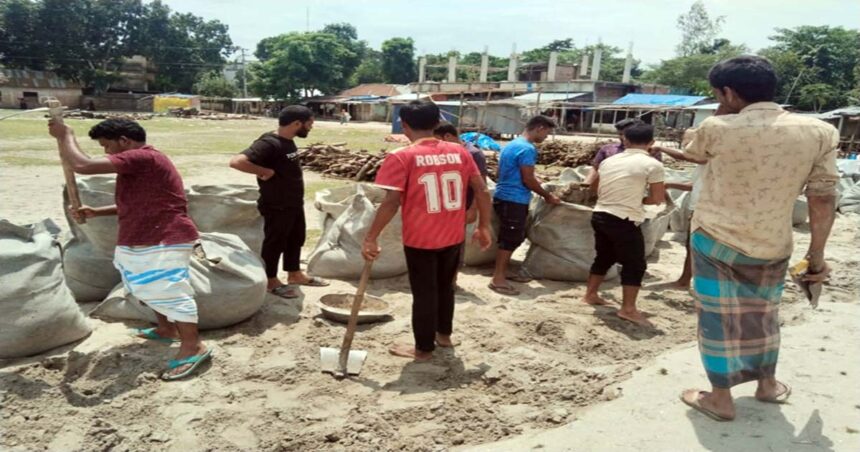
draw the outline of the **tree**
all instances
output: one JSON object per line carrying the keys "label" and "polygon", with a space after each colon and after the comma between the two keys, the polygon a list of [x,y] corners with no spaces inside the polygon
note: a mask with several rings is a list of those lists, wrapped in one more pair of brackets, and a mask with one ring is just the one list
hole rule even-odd
{"label": "tree", "polygon": [[350,55],[343,57],[345,58],[341,63],[344,72],[343,83],[341,89],[347,88],[353,75],[366,57],[368,50],[367,43],[363,41],[359,41],[357,31],[355,27],[348,23],[327,24],[323,29],[321,33],[327,33],[334,36],[346,47],[351,51]]}
{"label": "tree", "polygon": [[203,74],[193,87],[193,93],[208,97],[214,97],[231,98],[236,96],[237,90],[236,86],[221,75],[221,74],[214,72],[209,72]]}
{"label": "tree", "polygon": [[265,39],[259,43],[256,55],[260,62],[251,67],[255,78],[251,88],[260,95],[293,100],[309,95],[316,90],[326,94],[338,92],[346,83],[344,63],[354,58],[353,52],[336,35],[321,32],[299,33],[294,32]]}
{"label": "tree", "polygon": [[803,86],[799,91],[799,100],[806,105],[810,105],[815,112],[821,111],[822,106],[827,104],[837,95],[833,87],[824,83],[816,83]]}
{"label": "tree", "polygon": [[679,16],[677,20],[677,27],[682,31],[682,38],[680,43],[676,47],[676,51],[677,55],[682,57],[702,53],[711,45],[719,34],[725,18],[721,16],[712,19],[708,13],[702,0],[697,0],[691,6],[689,11]]}
{"label": "tree", "polygon": [[384,79],[386,83],[406,84],[416,80],[416,67],[414,59],[415,48],[414,47],[414,42],[412,38],[404,38],[396,37],[382,42],[382,71]]}
{"label": "tree", "polygon": [[[779,75],[778,96],[781,101],[794,104],[805,109],[833,108],[848,104],[850,93],[855,88],[860,80],[854,70],[860,62],[860,31],[828,26],[803,26],[792,29],[778,28],[771,38],[776,44],[759,52],[772,61]],[[800,93],[807,85],[823,85],[831,87],[826,90],[821,86],[808,89],[805,96]]]}
{"label": "tree", "polygon": [[362,61],[354,73],[349,83],[354,86],[365,83],[384,83],[384,77],[382,67],[382,56],[381,52],[368,48],[364,50]]}
{"label": "tree", "polygon": [[711,88],[708,79],[708,74],[711,68],[718,62],[724,59],[747,53],[748,49],[742,45],[736,45],[726,42],[716,47],[717,53],[701,53],[665,60],[653,67],[642,76],[642,80],[669,86],[677,91],[697,95],[710,96]]}

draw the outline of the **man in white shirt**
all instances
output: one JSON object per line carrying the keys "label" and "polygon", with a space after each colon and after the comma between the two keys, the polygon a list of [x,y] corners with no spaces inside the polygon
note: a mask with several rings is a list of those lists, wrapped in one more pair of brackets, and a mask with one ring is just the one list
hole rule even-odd
{"label": "man in white shirt", "polygon": [[654,143],[654,127],[643,123],[626,128],[623,135],[624,151],[603,161],[598,168],[598,174],[595,182],[598,198],[592,219],[595,236],[596,257],[590,271],[584,302],[594,305],[604,305],[608,303],[598,295],[599,288],[610,268],[617,263],[621,264],[621,278],[623,297],[622,306],[617,314],[620,318],[642,325],[650,325],[644,315],[636,309],[636,300],[646,268],[644,240],[640,226],[645,219],[644,205],[659,205],[665,201],[664,171],[662,163],[650,156],[648,150]]}

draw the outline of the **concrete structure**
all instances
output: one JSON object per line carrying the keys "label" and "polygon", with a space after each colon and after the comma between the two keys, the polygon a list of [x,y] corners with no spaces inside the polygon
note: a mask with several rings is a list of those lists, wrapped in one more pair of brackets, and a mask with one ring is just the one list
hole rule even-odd
{"label": "concrete structure", "polygon": [[40,107],[40,99],[47,96],[55,97],[65,106],[72,108],[79,108],[81,104],[82,87],[77,82],[61,79],[51,72],[16,69],[0,68],[6,83],[0,84],[0,108],[35,108]]}
{"label": "concrete structure", "polygon": [[599,46],[596,47],[591,70],[591,80],[595,81],[599,80],[602,58],[602,50]]}
{"label": "concrete structure", "polygon": [[628,52],[626,57],[624,69],[622,77],[622,83],[630,83],[631,79],[631,74],[633,62],[632,50],[633,48],[633,43],[631,42],[629,46]]}
{"label": "concrete structure", "polygon": [[479,81],[482,82],[487,82],[488,78],[489,66],[489,56],[486,49],[482,55],[480,72]]}
{"label": "concrete structure", "polygon": [[448,73],[447,82],[456,82],[457,57],[453,55],[449,57],[448,66]]}
{"label": "concrete structure", "polygon": [[426,81],[426,57],[420,57],[419,60],[419,70],[418,79],[419,83],[422,83]]}

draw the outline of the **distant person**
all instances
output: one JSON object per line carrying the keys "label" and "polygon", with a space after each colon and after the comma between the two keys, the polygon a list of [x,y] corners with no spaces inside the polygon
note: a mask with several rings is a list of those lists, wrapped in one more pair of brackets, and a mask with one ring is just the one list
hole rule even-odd
{"label": "distant person", "polygon": [[691,389],[680,394],[683,402],[715,420],[726,421],[734,419],[736,414],[731,388],[744,382],[757,381],[755,399],[768,403],[785,403],[791,394],[791,387],[775,378],[780,341],[778,308],[793,247],[791,214],[798,194],[804,190],[808,200],[811,238],[806,257],[810,265],[806,281],[821,282],[826,280],[830,270],[824,259],[825,246],[834,220],[836,186],[839,178],[836,163],[839,134],[833,126],[817,119],[784,111],[774,100],[777,86],[777,76],[770,62],[758,56],[741,56],[722,61],[711,68],[708,79],[723,114],[708,118],[697,127],[694,139],[684,149],[685,156],[707,161],[700,194],[692,221],[693,284],[697,306],[699,350],[711,387],[710,391]]}
{"label": "distant person", "polygon": [[[448,122],[440,122],[434,131],[435,138],[444,141],[462,145],[468,151],[477,167],[480,174],[485,183],[488,175],[486,158],[482,151],[472,143],[461,140],[459,136],[459,132],[455,126]],[[474,202],[474,190],[468,186],[466,197],[466,224],[473,224],[477,219],[478,213],[477,206]],[[465,252],[465,241],[461,247],[459,259],[459,267],[462,268],[464,264]],[[454,281],[456,282],[458,273],[455,273]]]}
{"label": "distant person", "polygon": [[405,105],[399,111],[404,133],[411,141],[411,145],[387,155],[375,179],[375,183],[386,190],[386,196],[378,208],[375,217],[363,243],[362,254],[366,260],[376,260],[383,251],[378,245],[378,236],[401,208],[403,243],[412,295],[412,322],[414,345],[396,344],[389,349],[391,354],[420,361],[430,360],[436,346],[452,347],[454,305],[454,277],[457,271],[458,257],[465,238],[466,188],[472,187],[479,213],[478,226],[473,237],[486,250],[490,245],[490,198],[482,177],[469,153],[460,145],[435,139],[434,132],[439,122],[439,107],[432,102],[416,100]]}
{"label": "distant person", "polygon": [[[281,110],[278,120],[279,127],[276,131],[264,133],[245,150],[231,158],[230,167],[257,176],[260,195],[257,206],[264,219],[264,239],[261,252],[268,280],[267,289],[274,295],[289,299],[299,297],[298,292],[289,285],[327,286],[328,282],[309,275],[300,269],[301,251],[306,239],[306,224],[304,210],[304,188],[303,175],[294,138],[306,138],[313,127],[314,119],[312,112],[305,106],[291,105]],[[283,270],[288,273],[287,283],[278,278],[278,264],[283,256]]]}
{"label": "distant person", "polygon": [[[619,135],[619,142],[615,143],[611,143],[603,146],[599,149],[591,163],[591,167],[584,183],[591,186],[597,174],[598,168],[603,161],[608,158],[618,154],[624,151],[625,147],[623,140],[623,133],[625,129],[631,126],[639,124],[646,124],[641,119],[635,118],[629,118],[618,121],[613,125]],[[649,152],[654,158],[663,161],[658,152]]]}
{"label": "distant person", "polygon": [[622,307],[617,313],[618,317],[640,325],[649,325],[647,319],[636,307],[636,301],[647,266],[646,262],[644,238],[640,226],[645,220],[644,205],[659,205],[665,201],[664,172],[662,163],[649,155],[648,150],[654,143],[654,126],[638,122],[625,128],[623,134],[624,151],[603,161],[600,165],[594,182],[598,195],[597,203],[594,208],[591,223],[594,230],[596,256],[590,270],[584,301],[592,305],[604,305],[609,304],[597,294],[609,269],[617,263],[621,265]]}
{"label": "distant person", "polygon": [[500,228],[494,274],[489,286],[491,290],[504,295],[515,296],[520,293],[508,281],[528,282],[528,278],[522,275],[512,276],[506,275],[512,254],[525,240],[525,229],[528,216],[528,209],[533,192],[544,198],[549,204],[561,204],[558,198],[541,187],[541,181],[535,174],[538,152],[535,144],[541,144],[555,128],[556,124],[551,118],[539,115],[530,119],[527,123],[523,134],[506,145],[500,154],[497,181],[494,196],[493,206],[500,222]]}
{"label": "distant person", "polygon": [[114,263],[128,292],[154,311],[157,319],[157,327],[136,329],[136,337],[161,342],[180,342],[179,350],[160,377],[166,381],[187,377],[211,356],[211,350],[200,341],[198,330],[198,310],[190,280],[189,268],[193,250],[199,237],[197,229],[187,212],[187,202],[181,177],[167,156],[146,143],[146,131],[136,122],[123,119],[109,119],[96,124],[89,132],[89,136],[104,148],[107,157],[89,157],[80,150],[72,128],[60,122],[49,121],[49,131],[58,141],[63,158],[79,174],[116,174],[115,205],[98,207],[84,206],[70,213],[75,219],[118,215],[118,232]]}
{"label": "distant person", "polygon": [[351,116],[347,110],[346,109],[342,109],[340,115],[340,124],[345,124],[349,122],[351,118]]}

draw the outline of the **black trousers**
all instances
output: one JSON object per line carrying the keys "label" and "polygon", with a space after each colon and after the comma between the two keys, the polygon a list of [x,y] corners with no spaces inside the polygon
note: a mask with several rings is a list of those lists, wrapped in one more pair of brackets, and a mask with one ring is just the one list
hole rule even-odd
{"label": "black trousers", "polygon": [[461,244],[457,244],[446,248],[431,250],[404,247],[410,284],[413,297],[412,314],[412,324],[416,350],[431,352],[435,349],[435,334],[451,335],[453,328],[454,302],[454,289],[453,280],[457,271]]}
{"label": "black trousers", "polygon": [[306,227],[304,209],[299,207],[285,210],[273,211],[261,211],[264,221],[264,237],[261,254],[265,264],[267,277],[272,278],[277,277],[279,260],[283,254],[283,269],[288,272],[300,270],[301,250],[306,238]]}
{"label": "black trousers", "polygon": [[644,239],[640,228],[632,221],[620,218],[605,212],[594,212],[591,221],[595,236],[596,257],[590,272],[597,275],[606,275],[611,266],[617,263],[621,264],[621,283],[625,286],[641,286],[647,265],[645,255]]}

